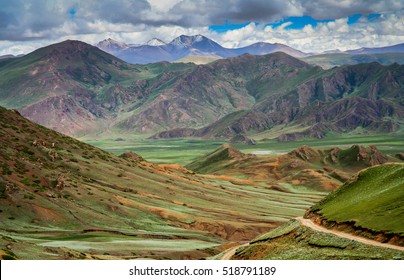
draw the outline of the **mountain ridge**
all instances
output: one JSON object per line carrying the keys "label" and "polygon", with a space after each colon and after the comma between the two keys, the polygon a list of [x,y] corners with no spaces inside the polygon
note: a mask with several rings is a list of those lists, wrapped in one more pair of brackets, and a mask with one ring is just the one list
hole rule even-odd
{"label": "mountain ridge", "polygon": [[[324,70],[281,52],[258,56],[247,54],[215,61],[206,65],[162,62],[144,65],[131,65],[90,45],[77,41],[66,41],[36,51],[23,57],[0,61],[0,105],[20,110],[22,114],[43,125],[71,135],[84,135],[106,130],[121,134],[138,133],[151,135],[169,130],[176,130],[168,137],[183,137],[230,138],[241,133],[247,136],[269,130],[278,125],[302,127],[299,133],[281,135],[279,140],[288,141],[306,137],[323,138],[328,132],[345,133],[361,127],[370,131],[393,132],[400,129],[404,115],[402,93],[404,82],[402,72],[404,66],[396,64],[385,66],[375,63],[350,65]],[[198,38],[198,42],[204,42],[204,38]],[[165,136],[156,134],[156,138]]]}
{"label": "mountain ridge", "polygon": [[303,57],[307,55],[304,53],[282,44],[274,43],[274,44],[262,42],[239,48],[225,48],[214,41],[202,35],[198,34],[193,36],[181,35],[175,38],[167,44],[159,39],[155,38],[156,44],[148,44],[131,46],[124,43],[117,42],[111,46],[105,43],[108,39],[100,42],[96,44],[97,47],[118,57],[130,63],[139,63],[144,64],[162,61],[167,61],[171,62],[191,56],[202,56],[222,58],[228,58],[248,53],[254,55],[262,55],[280,51],[284,52],[296,57]]}
{"label": "mountain ridge", "polygon": [[[396,61],[402,62],[401,55],[404,51],[404,43],[390,46],[370,48],[368,47],[345,51],[335,50],[326,51],[318,54],[306,53],[283,44],[277,43],[257,42],[247,46],[236,48],[226,48],[212,40],[200,34],[195,35],[181,35],[166,43],[156,37],[144,44],[136,45],[129,45],[125,43],[114,41],[115,43],[111,46],[105,42],[113,39],[108,39],[98,42],[96,46],[130,63],[139,63],[144,64],[162,61],[167,61],[172,62],[194,56],[201,56],[223,58],[227,58],[240,55],[246,53],[254,55],[263,55],[281,51],[298,58],[302,58],[309,57],[308,61],[316,62],[316,57],[331,55],[331,58],[337,54],[346,56],[350,55],[353,60],[362,61],[377,61],[382,62],[386,60],[382,55],[396,52],[399,58],[387,57],[387,61],[397,62]],[[353,61],[346,58],[342,61],[353,63]],[[154,40],[155,43],[151,44],[147,43]],[[328,67],[328,64],[324,64]]]}

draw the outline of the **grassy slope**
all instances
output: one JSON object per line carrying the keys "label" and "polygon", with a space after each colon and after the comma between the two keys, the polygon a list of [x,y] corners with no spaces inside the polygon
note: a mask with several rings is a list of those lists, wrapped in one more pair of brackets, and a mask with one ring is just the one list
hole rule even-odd
{"label": "grassy slope", "polygon": [[317,211],[328,220],[340,222],[349,222],[353,221],[358,226],[376,231],[381,231],[404,234],[404,225],[402,221],[404,220],[404,164],[389,164],[370,168],[361,172],[353,182],[348,182],[332,193],[319,203],[312,207],[312,211]]}
{"label": "grassy slope", "polygon": [[[93,51],[96,49],[88,45],[87,49],[82,52],[78,51],[64,50],[62,44],[68,45],[70,44],[74,45],[76,41],[67,41],[61,44],[57,44],[39,49],[23,57],[5,61],[0,63],[0,78],[2,105],[16,108],[31,104],[51,94],[67,92],[78,87],[86,88],[105,85],[111,82],[118,82],[130,76],[129,65],[122,61],[108,54],[101,51]],[[110,75],[109,80],[104,80],[94,72],[101,70]],[[71,78],[65,71],[68,67],[72,69]],[[15,89],[19,90],[20,94],[15,96]],[[91,67],[95,63],[98,67]],[[35,95],[30,91],[35,90]],[[89,79],[83,80],[84,76]],[[57,84],[59,87],[52,87]]]}
{"label": "grassy slope", "polygon": [[240,259],[249,260],[256,259],[260,260],[264,259],[281,260],[328,260],[333,259],[337,260],[380,259],[404,259],[404,254],[400,251],[372,246],[316,231],[300,225],[298,221],[293,220],[288,223],[276,229],[253,240],[249,246],[239,249],[236,253],[234,259]]}
{"label": "grassy slope", "polygon": [[[128,150],[131,150],[143,156],[145,159],[154,163],[173,163],[185,165],[218,148],[226,142],[222,140],[198,139],[171,139],[145,140],[141,135],[134,139],[134,136],[115,134],[101,140],[94,140],[97,138],[88,136],[80,139],[85,142],[109,152],[119,155]],[[340,135],[330,135],[323,139],[307,139],[291,142],[279,142],[275,140],[261,140],[269,136],[265,134],[259,136],[253,137],[257,141],[257,145],[233,144],[237,149],[244,153],[252,153],[261,152],[271,154],[282,154],[305,145],[318,149],[329,149],[336,147],[343,149],[349,148],[354,144],[364,145],[362,146],[376,145],[379,150],[384,153],[393,155],[404,151],[404,145],[403,140],[404,135],[402,132],[393,134],[357,135],[348,134]],[[117,138],[123,138],[122,141],[116,141]]]}
{"label": "grassy slope", "polygon": [[[246,240],[303,213],[305,209],[325,195],[314,192],[295,192],[285,193],[263,187],[251,182],[196,175],[176,166],[160,166],[145,162],[140,162],[124,159],[32,123],[11,111],[0,108],[0,236],[0,248],[5,250],[10,238],[14,240],[12,252],[19,258],[76,258],[80,256],[73,252],[74,257],[62,253],[61,246],[87,254],[100,255],[109,254],[119,258],[133,258],[133,253],[137,256],[161,258],[203,257],[208,249],[231,240]],[[58,181],[63,181],[61,188],[57,187]],[[89,228],[94,232],[83,235]]]}
{"label": "grassy slope", "polygon": [[[328,220],[340,222],[348,222],[355,221],[356,225],[373,230],[402,235],[404,231],[403,225],[404,177],[404,164],[387,164],[369,168],[360,172],[355,180],[345,184],[312,207],[310,211],[317,211]],[[258,237],[251,241],[249,246],[239,249],[236,253],[234,259],[404,259],[404,254],[396,250],[371,246],[337,236],[316,231],[301,225],[297,220],[291,220],[290,222]]]}

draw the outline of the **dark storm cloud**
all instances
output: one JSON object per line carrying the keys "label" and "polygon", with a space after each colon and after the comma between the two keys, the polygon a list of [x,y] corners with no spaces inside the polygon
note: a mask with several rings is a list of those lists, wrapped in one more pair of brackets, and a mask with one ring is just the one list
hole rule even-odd
{"label": "dark storm cloud", "polygon": [[341,18],[349,16],[355,14],[362,14],[381,13],[391,11],[395,11],[399,9],[403,9],[404,5],[403,1],[397,0],[387,0],[383,1],[377,0],[325,0],[321,1],[303,0],[299,0],[300,3],[304,11],[305,15],[309,15],[317,19],[330,19]]}
{"label": "dark storm cloud", "polygon": [[[0,7],[0,40],[26,40],[38,38],[52,38],[69,35],[82,34],[88,34],[101,32],[99,27],[96,31],[94,26],[100,26],[100,22],[105,28],[113,28],[114,32],[120,29],[119,25],[132,26],[136,30],[136,25],[142,24],[147,30],[147,26],[158,26],[162,25],[188,27],[205,27],[211,25],[223,24],[227,20],[233,23],[258,22],[267,23],[293,16],[307,15],[319,19],[332,19],[344,17],[354,14],[380,13],[399,10],[404,8],[404,1],[398,0],[375,1],[371,0],[324,0],[320,1],[304,0],[230,0],[226,1],[208,0],[183,0],[165,10],[154,9],[147,0],[33,0],[29,1],[21,0],[2,0]],[[167,0],[173,4],[172,0]]]}
{"label": "dark storm cloud", "polygon": [[142,23],[142,19],[141,15],[143,12],[151,9],[150,4],[145,0],[126,0],[122,1],[102,0],[96,1],[82,1],[78,7],[77,15],[80,16],[80,13],[84,13],[89,20],[97,19],[101,19],[113,23]]}
{"label": "dark storm cloud", "polygon": [[308,0],[233,0],[227,1],[205,0],[201,1],[187,0],[183,0],[174,6],[169,13],[179,16],[178,22],[186,26],[193,26],[218,24],[222,23],[226,20],[236,23],[251,21],[256,22],[266,23],[291,16],[299,16],[306,15],[318,19],[333,19],[345,17],[355,14],[361,14],[380,13],[399,10],[404,8],[404,2],[399,0],[387,0],[383,1],[365,0],[322,0],[318,1]]}
{"label": "dark storm cloud", "polygon": [[[222,18],[228,16],[236,20],[243,21],[259,21],[267,19],[271,17],[278,17],[284,14],[284,11],[288,11],[288,3],[285,1],[273,1],[269,6],[268,1],[260,1],[254,0],[256,1],[241,1],[238,5],[235,10],[229,10],[225,8],[219,15]],[[229,13],[226,12],[229,11]]]}
{"label": "dark storm cloud", "polygon": [[258,22],[279,19],[285,16],[292,15],[297,15],[296,11],[294,10],[289,1],[281,0],[266,1],[258,0],[251,0],[247,1],[243,0],[220,1],[212,0],[207,0],[199,1],[197,5],[195,0],[183,0],[177,4],[170,10],[170,14],[177,15],[179,23],[184,26],[194,26],[220,24],[227,20],[228,20],[234,23],[244,23],[249,21]]}
{"label": "dark storm cloud", "polygon": [[17,22],[17,20],[13,14],[11,13],[4,12],[0,11],[0,28],[7,28],[10,24],[14,24],[14,26]]}
{"label": "dark storm cloud", "polygon": [[[22,40],[58,36],[63,32],[66,24],[73,24],[77,27],[73,30],[77,33],[91,33],[88,25],[98,20],[102,20],[111,23],[124,23],[137,24],[142,23],[142,12],[150,10],[150,4],[145,0],[127,0],[123,1],[103,0],[70,1],[66,0],[33,0],[29,1],[21,0],[2,0],[0,7],[0,40]],[[67,32],[72,30],[65,30]]]}

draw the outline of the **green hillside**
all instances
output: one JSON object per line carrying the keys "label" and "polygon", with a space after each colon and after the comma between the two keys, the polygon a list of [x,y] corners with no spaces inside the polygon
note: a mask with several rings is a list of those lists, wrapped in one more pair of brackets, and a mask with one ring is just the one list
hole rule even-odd
{"label": "green hillside", "polygon": [[328,220],[341,223],[346,222],[353,222],[358,226],[375,231],[400,234],[404,236],[404,164],[385,164],[385,165],[369,168],[358,174],[356,179],[345,184],[317,204],[312,207],[310,211],[317,212]]}
{"label": "green hillside", "polygon": [[89,258],[103,259],[107,258],[128,259],[144,257],[159,259],[198,259],[213,255],[222,250],[221,246],[231,242],[248,240],[295,217],[304,213],[305,209],[324,197],[323,193],[297,191],[286,193],[270,189],[250,181],[214,176],[198,175],[178,165],[158,165],[150,163],[133,153],[126,153],[122,156],[114,155],[33,123],[22,117],[17,111],[0,108],[0,258],[37,259],[66,259]]}
{"label": "green hillside", "polygon": [[238,249],[232,259],[239,260],[394,260],[392,259],[400,260],[404,259],[404,255],[402,251],[363,244],[363,243],[314,230],[308,227],[302,226],[297,220],[291,220],[290,222],[278,228],[251,241],[249,246]]}
{"label": "green hillside", "polygon": [[[362,171],[355,177],[311,207],[305,216],[312,220],[292,219],[287,223],[250,241],[248,246],[237,249],[232,259],[320,259],[404,259],[403,247],[404,225],[404,164],[398,163],[391,163],[368,168]],[[365,242],[363,236],[369,240]]]}

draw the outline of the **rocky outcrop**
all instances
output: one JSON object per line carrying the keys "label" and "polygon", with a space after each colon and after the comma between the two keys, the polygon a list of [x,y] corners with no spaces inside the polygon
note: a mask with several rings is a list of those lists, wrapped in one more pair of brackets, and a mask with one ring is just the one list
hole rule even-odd
{"label": "rocky outcrop", "polygon": [[[278,141],[292,141],[306,137],[322,139],[330,131],[339,133],[360,129],[389,133],[400,128],[404,115],[404,107],[402,102],[403,66],[396,64],[385,66],[375,63],[345,66],[328,70],[312,66],[300,60],[280,52],[262,56],[244,55],[227,59],[221,59],[206,65],[158,63],[151,66],[130,65],[90,45],[76,41],[67,41],[37,50],[23,57],[12,59],[17,63],[7,63],[0,65],[0,88],[0,105],[19,109],[21,114],[45,126],[70,135],[81,136],[110,128],[127,133],[158,133],[152,138],[171,138],[196,137],[229,139],[236,135],[266,131],[278,126],[307,127],[305,131],[287,133],[279,137]],[[8,73],[21,73],[16,76]]]}
{"label": "rocky outcrop", "polygon": [[311,148],[307,146],[303,146],[291,151],[288,155],[298,158],[302,160],[314,163],[314,162],[321,163],[325,165],[340,165],[345,166],[360,165],[366,167],[383,164],[394,159],[382,153],[378,150],[376,146],[372,145],[368,147],[358,145],[354,145],[347,149],[333,148],[329,150],[319,150]]}
{"label": "rocky outcrop", "polygon": [[320,157],[320,155],[319,150],[316,150],[306,145],[304,145],[288,153],[291,156],[296,157],[302,160],[307,161],[318,161]]}
{"label": "rocky outcrop", "polygon": [[133,151],[129,151],[124,153],[119,156],[120,157],[127,160],[132,161],[138,162],[141,161],[145,161],[144,158],[137,154],[132,152]]}

